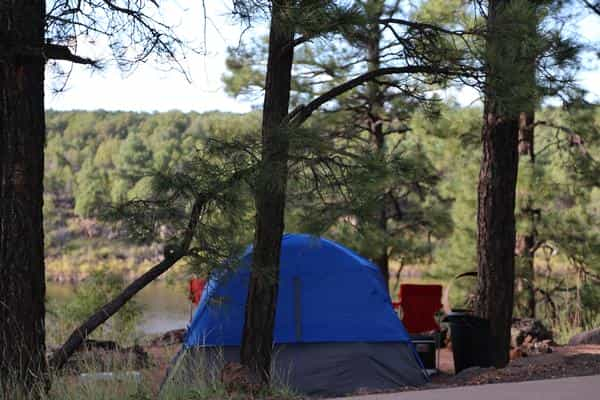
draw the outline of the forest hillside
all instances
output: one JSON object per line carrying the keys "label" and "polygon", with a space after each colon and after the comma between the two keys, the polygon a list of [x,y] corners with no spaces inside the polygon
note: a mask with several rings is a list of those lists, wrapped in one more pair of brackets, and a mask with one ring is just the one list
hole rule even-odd
{"label": "forest hillside", "polygon": [[[50,281],[80,281],[97,269],[111,270],[131,280],[162,255],[164,243],[133,240],[129,232],[118,223],[105,221],[104,215],[113,205],[143,197],[151,192],[152,178],[157,172],[181,168],[185,159],[202,150],[210,140],[235,141],[259,136],[259,114],[204,113],[60,112],[48,111],[47,119],[46,169],[44,202],[47,275]],[[410,116],[407,131],[395,136],[387,150],[393,169],[385,172],[364,168],[348,180],[350,201],[343,207],[320,196],[307,196],[300,179],[290,185],[286,228],[288,232],[306,231],[326,235],[373,259],[372,249],[384,241],[390,249],[392,294],[400,276],[404,279],[437,280],[446,283],[459,273],[476,269],[476,195],[480,150],[481,111],[476,108],[462,108],[456,105],[440,105],[436,113],[417,110]],[[536,131],[536,163],[521,160],[517,202],[518,234],[535,229],[539,243],[534,255],[537,310],[556,322],[570,320],[583,327],[597,323],[600,310],[600,290],[596,284],[600,271],[600,196],[598,166],[594,157],[600,145],[600,109],[579,110],[575,114],[547,107],[540,111]],[[394,213],[384,234],[370,228],[369,204],[375,198],[369,193],[395,193]],[[251,224],[236,225],[235,239],[243,244],[252,242]],[[453,295],[455,300],[467,298],[468,283],[460,284]],[[248,221],[253,219],[251,194],[246,203]],[[224,152],[222,163],[236,162]],[[310,129],[326,129],[319,120]],[[517,296],[521,294],[525,284],[517,282]],[[184,275],[193,271],[183,266],[178,272]],[[516,313],[524,300],[517,298]],[[514,250],[519,255],[519,242]]]}

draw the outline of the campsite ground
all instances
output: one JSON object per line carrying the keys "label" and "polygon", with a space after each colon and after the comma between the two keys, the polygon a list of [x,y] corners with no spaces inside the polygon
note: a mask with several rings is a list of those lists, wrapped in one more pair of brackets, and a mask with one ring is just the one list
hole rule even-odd
{"label": "campsite ground", "polygon": [[[552,353],[518,358],[511,361],[508,367],[500,370],[492,369],[475,369],[463,371],[460,375],[455,375],[451,349],[440,349],[440,374],[433,377],[431,383],[421,388],[406,388],[405,391],[414,390],[425,390],[496,383],[517,382],[580,376],[600,375],[600,345],[583,345],[581,346],[558,346],[552,347]],[[177,346],[170,346],[166,347],[151,347],[147,349],[154,361],[154,367],[148,370],[148,379],[153,385],[160,382],[171,357],[177,350]]]}
{"label": "campsite ground", "polygon": [[[483,368],[470,368],[455,376],[451,350],[443,348],[440,352],[440,373],[432,378],[431,383],[419,388],[406,388],[393,393],[398,393],[402,392],[402,396],[395,397],[390,393],[379,393],[376,397],[369,393],[358,396],[347,397],[348,400],[413,400],[413,397],[406,392],[418,392],[434,390],[444,397],[415,396],[414,400],[422,399],[434,400],[438,398],[448,400],[484,397],[488,400],[505,399],[561,399],[565,396],[551,397],[543,395],[546,390],[550,393],[562,393],[554,391],[555,385],[539,386],[544,389],[536,390],[536,386],[525,387],[533,394],[527,395],[524,391],[520,397],[507,397],[507,393],[519,393],[511,388],[505,392],[500,386],[490,391],[483,388],[467,395],[464,391],[452,391],[453,388],[494,384],[510,384],[510,383],[554,380],[577,377],[592,376],[595,383],[595,393],[600,392],[600,345],[584,345],[580,346],[554,346],[551,353],[513,359],[505,369]],[[591,390],[589,383],[580,395],[570,398],[587,399],[584,395]],[[489,391],[491,397],[486,396]],[[598,398],[594,396],[588,398]]]}
{"label": "campsite ground", "polygon": [[[500,370],[475,368],[464,371],[458,375],[454,375],[452,353],[447,349],[442,349],[440,353],[440,367],[441,373],[435,376],[429,384],[419,388],[408,387],[395,392],[403,392],[442,389],[448,389],[467,386],[476,386],[494,383],[512,383],[516,382],[559,379],[568,377],[600,375],[600,345],[584,345],[582,346],[557,346],[552,348],[552,353],[520,358],[511,361],[508,367]],[[145,389],[148,398],[155,398],[158,389],[172,358],[180,348],[178,343],[168,345],[149,345],[144,348],[150,357],[149,367],[140,371],[142,376],[141,381]],[[222,395],[214,398],[209,396],[191,397],[195,399],[214,400],[223,398]],[[269,400],[290,400],[290,396],[278,397],[270,396]],[[247,399],[243,394],[238,394],[230,399]],[[598,385],[596,392],[600,392],[600,377],[597,377]],[[365,400],[379,399],[379,396],[374,397],[366,396]],[[381,397],[381,399],[392,400],[396,397]],[[413,399],[403,395],[400,399]],[[358,393],[362,395],[367,395],[372,393]],[[495,400],[494,397],[487,400]],[[448,396],[447,400],[453,399]]]}
{"label": "campsite ground", "polygon": [[493,368],[486,369],[478,368],[463,371],[459,375],[454,375],[453,360],[451,350],[445,349],[440,350],[440,367],[441,373],[433,378],[431,383],[426,386],[427,389],[467,385],[477,385],[490,383],[515,382],[566,377],[594,375],[600,374],[600,345],[582,345],[580,346],[558,346],[552,347],[552,353],[519,358],[512,360],[507,368],[497,370]]}

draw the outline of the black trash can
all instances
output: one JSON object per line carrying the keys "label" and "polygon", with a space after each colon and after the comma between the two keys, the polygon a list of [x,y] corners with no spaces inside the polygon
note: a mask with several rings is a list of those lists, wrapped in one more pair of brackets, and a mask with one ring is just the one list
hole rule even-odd
{"label": "black trash can", "polygon": [[489,321],[475,316],[466,312],[452,312],[445,317],[443,321],[450,323],[452,349],[454,358],[455,374],[467,368],[475,366],[484,367],[492,366],[489,348],[490,326]]}

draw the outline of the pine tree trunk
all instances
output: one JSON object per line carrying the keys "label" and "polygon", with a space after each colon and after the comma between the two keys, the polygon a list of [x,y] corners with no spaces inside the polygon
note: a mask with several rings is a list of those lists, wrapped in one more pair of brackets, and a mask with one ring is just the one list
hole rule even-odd
{"label": "pine tree trunk", "polygon": [[[518,248],[517,254],[520,258],[521,276],[524,282],[523,291],[524,289],[524,316],[532,318],[536,318],[535,280],[534,249],[537,238],[536,222],[538,218],[532,199],[532,195],[536,189],[534,186],[534,180],[529,180],[527,190],[529,198],[526,208],[521,210],[524,216],[529,219],[529,227],[527,232],[518,236],[517,243],[521,244]],[[533,169],[535,165],[534,140],[534,128],[533,126],[535,115],[533,111],[522,112],[520,116],[519,139],[518,149],[520,157],[528,157],[531,168]]]}
{"label": "pine tree trunk", "polygon": [[273,335],[278,289],[279,266],[282,234],[284,230],[284,213],[287,181],[289,141],[288,132],[282,124],[288,112],[291,83],[291,73],[293,61],[293,40],[294,32],[285,20],[283,12],[290,4],[289,0],[272,1],[270,36],[262,127],[262,160],[255,194],[256,208],[256,227],[251,274],[245,314],[245,320],[241,350],[241,362],[265,383],[269,382]]}
{"label": "pine tree trunk", "polygon": [[490,110],[487,105],[486,120],[483,130],[483,156],[479,178],[478,195],[478,275],[479,279],[477,313],[481,317],[489,320],[491,325],[491,337],[490,341],[493,361],[496,368],[507,365],[510,342],[510,331],[513,308],[514,289],[515,203],[515,191],[518,165],[517,146],[518,120],[502,120]]}
{"label": "pine tree trunk", "polygon": [[[369,134],[375,144],[375,150],[380,160],[384,163],[385,157],[385,139],[383,128],[384,99],[381,84],[376,81],[372,81],[367,84]],[[386,202],[385,193],[381,193],[381,199],[378,205],[377,227],[380,230],[379,235],[384,240],[374,260],[381,272],[387,285],[389,286],[389,260],[387,240],[388,234],[388,217],[386,207]],[[381,31],[378,23],[369,24],[368,35],[366,44],[367,54],[367,61],[368,71],[375,71],[381,68],[381,53],[380,49],[381,35]],[[376,21],[380,19],[384,10],[384,1],[380,0],[370,0],[365,7],[365,8],[371,12],[370,19]]]}
{"label": "pine tree trunk", "polygon": [[503,85],[501,76],[495,76],[494,62],[503,58],[502,52],[508,45],[499,41],[507,40],[497,33],[501,26],[497,10],[510,2],[505,0],[490,0],[488,4],[488,28],[487,47],[497,52],[489,61],[484,110],[484,124],[482,132],[483,154],[479,178],[478,193],[478,241],[477,245],[478,263],[478,301],[476,307],[477,315],[490,321],[491,333],[489,342],[492,362],[497,367],[503,367],[509,362],[510,332],[513,311],[515,267],[514,261],[515,239],[515,201],[518,165],[518,140],[519,122],[518,113],[510,112],[504,115],[506,109],[505,104],[511,96],[511,88]]}
{"label": "pine tree trunk", "polygon": [[[37,380],[46,376],[44,319],[45,315],[45,293],[43,228],[42,221],[44,149],[45,134],[44,111],[44,62],[41,52],[44,39],[44,26],[45,4],[44,0],[26,1],[2,0],[0,4],[0,34],[2,50],[0,54],[0,389],[6,394],[7,386],[17,381],[22,388],[29,389]],[[37,56],[31,53],[32,49],[40,51]]]}

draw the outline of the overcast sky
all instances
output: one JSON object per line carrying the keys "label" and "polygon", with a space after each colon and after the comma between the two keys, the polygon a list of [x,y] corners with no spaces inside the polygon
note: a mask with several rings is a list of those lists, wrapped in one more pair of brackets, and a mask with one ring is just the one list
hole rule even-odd
{"label": "overcast sky", "polygon": [[[74,66],[65,91],[55,95],[51,89],[61,83],[49,73],[47,79],[46,108],[60,110],[94,110],[163,111],[174,110],[203,112],[213,110],[244,112],[251,110],[250,104],[230,97],[224,92],[221,77],[225,70],[224,64],[227,46],[238,44],[241,31],[239,24],[229,18],[225,1],[207,1],[209,20],[207,27],[205,55],[192,55],[184,62],[193,81],[189,83],[181,73],[174,71],[164,71],[153,65],[141,65],[132,73],[124,74],[115,67],[109,65],[101,71],[94,71],[82,66]],[[186,38],[204,42],[203,37],[204,22],[200,0],[184,1],[166,11],[168,18]],[[589,70],[579,74],[580,81],[592,94],[594,98],[600,99],[600,70],[598,61],[591,61],[584,66]],[[589,41],[600,41],[600,18],[592,16],[581,21],[577,28],[580,34]],[[472,102],[476,96],[472,91],[464,91],[460,102],[466,104]],[[84,53],[88,48],[84,45],[79,45],[80,52]],[[255,30],[248,35],[257,34]]]}

